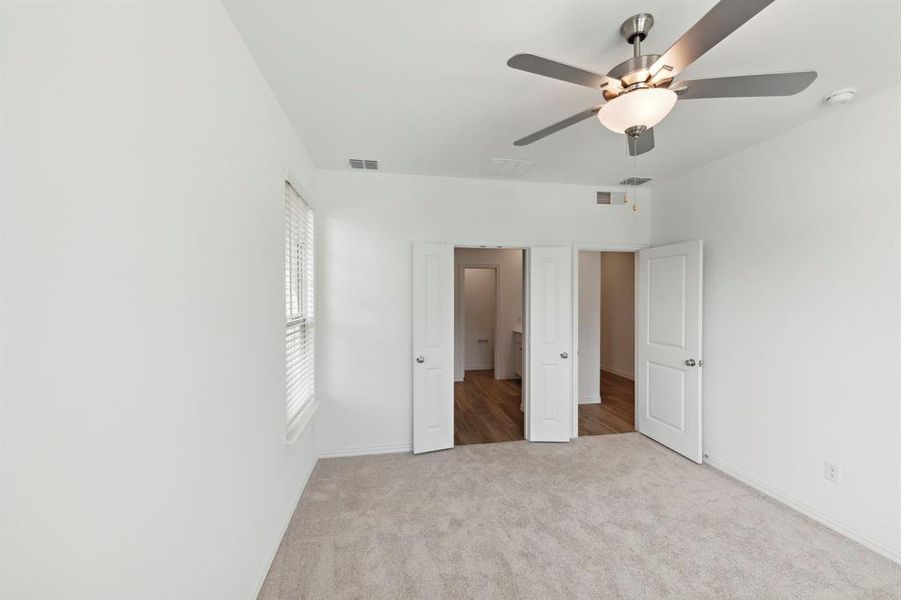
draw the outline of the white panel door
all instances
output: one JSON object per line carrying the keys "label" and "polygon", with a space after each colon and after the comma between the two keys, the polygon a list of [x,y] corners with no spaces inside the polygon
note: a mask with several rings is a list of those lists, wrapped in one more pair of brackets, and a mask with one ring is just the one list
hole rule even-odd
{"label": "white panel door", "polygon": [[698,463],[702,462],[701,364],[702,290],[702,241],[691,241],[639,251],[637,348],[638,428],[640,432]]}
{"label": "white panel door", "polygon": [[575,359],[572,346],[572,250],[568,248],[531,248],[529,252],[528,357],[528,441],[569,442],[571,429],[572,369],[571,362]]}
{"label": "white panel door", "polygon": [[453,391],[454,344],[453,293],[453,246],[441,244],[413,244],[412,297],[413,363],[413,450],[415,454],[453,447],[454,404]]}

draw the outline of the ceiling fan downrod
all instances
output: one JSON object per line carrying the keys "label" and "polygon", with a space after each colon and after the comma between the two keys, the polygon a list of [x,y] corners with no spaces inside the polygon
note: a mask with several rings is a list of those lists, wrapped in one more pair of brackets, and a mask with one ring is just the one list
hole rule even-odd
{"label": "ceiling fan downrod", "polygon": [[641,13],[632,16],[622,23],[620,30],[621,36],[629,43],[633,46],[633,58],[638,58],[641,54],[641,43],[646,39],[649,32],[655,23],[652,15],[647,13]]}

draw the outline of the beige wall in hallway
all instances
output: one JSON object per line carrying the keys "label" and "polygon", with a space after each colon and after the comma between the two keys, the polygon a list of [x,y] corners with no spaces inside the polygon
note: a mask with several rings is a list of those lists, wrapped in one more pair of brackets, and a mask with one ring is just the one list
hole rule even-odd
{"label": "beige wall in hallway", "polygon": [[472,248],[457,248],[454,250],[455,264],[455,381],[462,381],[464,372],[463,334],[459,326],[461,308],[459,290],[459,282],[462,265],[498,265],[499,288],[497,300],[499,311],[497,323],[497,339],[493,341],[497,348],[494,364],[496,375],[501,378],[515,378],[515,355],[513,349],[513,329],[522,325],[522,309],[523,305],[522,286],[523,251],[516,249]]}
{"label": "beige wall in hallway", "polygon": [[496,318],[496,270],[491,268],[463,268],[463,305],[462,309],[464,337],[464,366],[466,370],[477,369],[494,369],[494,353]]}
{"label": "beige wall in hallway", "polygon": [[635,254],[630,252],[602,252],[601,265],[601,369],[634,379],[634,274]]}

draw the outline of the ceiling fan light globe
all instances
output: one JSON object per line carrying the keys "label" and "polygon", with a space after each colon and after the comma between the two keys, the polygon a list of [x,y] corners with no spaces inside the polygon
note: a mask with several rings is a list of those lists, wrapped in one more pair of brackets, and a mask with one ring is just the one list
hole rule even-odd
{"label": "ceiling fan light globe", "polygon": [[645,88],[625,93],[606,103],[598,113],[598,118],[603,125],[615,133],[624,134],[629,127],[643,126],[647,128],[652,128],[668,115],[678,98],[675,92],[665,88]]}

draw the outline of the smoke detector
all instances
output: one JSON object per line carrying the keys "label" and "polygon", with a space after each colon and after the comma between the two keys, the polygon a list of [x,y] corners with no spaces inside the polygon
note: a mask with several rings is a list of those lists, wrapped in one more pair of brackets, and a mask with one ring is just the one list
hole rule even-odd
{"label": "smoke detector", "polygon": [[836,91],[824,99],[826,105],[844,105],[850,103],[853,99],[856,93],[856,89],[852,88],[847,88]]}

